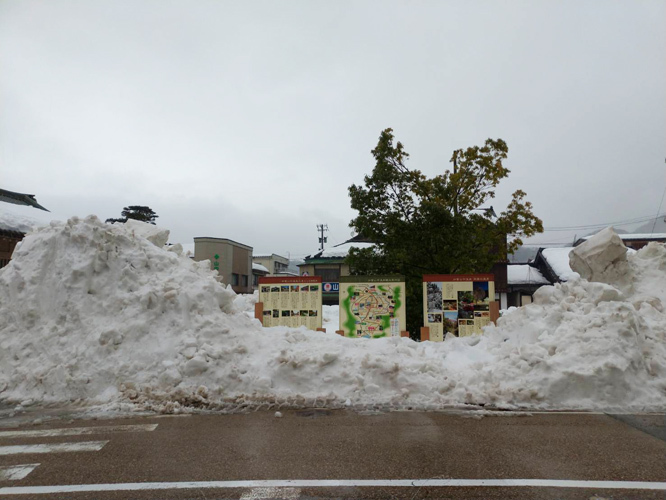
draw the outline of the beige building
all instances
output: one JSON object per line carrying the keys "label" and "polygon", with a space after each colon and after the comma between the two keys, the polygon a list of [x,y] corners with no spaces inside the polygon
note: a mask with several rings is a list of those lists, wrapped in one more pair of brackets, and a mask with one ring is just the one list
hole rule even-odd
{"label": "beige building", "polygon": [[217,270],[222,277],[223,283],[232,285],[232,289],[237,293],[253,293],[252,280],[252,247],[228,239],[207,237],[197,237],[193,239],[195,244],[194,261],[210,260],[211,268]]}
{"label": "beige building", "polygon": [[253,256],[253,262],[262,266],[268,269],[270,275],[276,275],[281,273],[286,272],[289,265],[289,259],[275,254],[269,255],[261,255]]}

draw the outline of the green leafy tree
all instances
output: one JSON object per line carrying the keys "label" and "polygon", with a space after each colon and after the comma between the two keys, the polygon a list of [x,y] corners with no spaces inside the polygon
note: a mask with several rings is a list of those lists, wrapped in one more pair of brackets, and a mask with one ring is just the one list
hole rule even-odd
{"label": "green leafy tree", "polygon": [[372,248],[352,249],[347,260],[353,274],[402,274],[406,276],[408,329],[415,337],[422,322],[422,274],[488,273],[493,265],[522,244],[522,239],[543,231],[542,221],[533,214],[531,202],[525,201],[526,192],[516,190],[506,210],[497,215],[486,203],[495,196],[495,188],[510,172],[503,164],[509,149],[503,140],[487,139],[484,144],[454,151],[451,158],[453,169],[429,179],[419,171],[407,168],[406,163],[409,156],[400,142],[394,142],[393,130],[389,128],[381,133],[377,147],[371,151],[376,164],[371,174],[365,177],[363,186],[352,185],[349,189],[352,207],[358,214],[349,225],[376,245]]}
{"label": "green leafy tree", "polygon": [[133,219],[148,223],[155,224],[155,219],[159,217],[152,209],[146,206],[127,206],[129,207],[124,207],[121,213],[121,218],[112,218],[106,219],[106,223],[114,223],[118,222],[125,223],[129,219]]}

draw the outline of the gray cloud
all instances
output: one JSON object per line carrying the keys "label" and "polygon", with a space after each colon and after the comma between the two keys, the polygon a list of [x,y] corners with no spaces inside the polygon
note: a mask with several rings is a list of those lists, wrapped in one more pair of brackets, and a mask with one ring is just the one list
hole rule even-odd
{"label": "gray cloud", "polygon": [[[665,3],[658,1],[632,2],[315,2],[9,1],[0,1],[0,162],[3,188],[36,193],[41,203],[58,213],[115,217],[126,204],[150,204],[178,241],[205,234],[239,240],[263,251],[304,254],[317,249],[315,223],[328,222],[333,240],[345,240],[352,216],[346,189],[372,170],[371,151],[382,128],[391,127],[411,155],[410,165],[432,176],[446,169],[452,149],[480,143],[488,137],[501,137],[509,143],[511,176],[498,192],[495,208],[504,206],[515,189],[525,189],[547,227],[628,219],[654,213],[664,188],[666,81]],[[570,236],[557,233],[538,237],[543,241]]]}

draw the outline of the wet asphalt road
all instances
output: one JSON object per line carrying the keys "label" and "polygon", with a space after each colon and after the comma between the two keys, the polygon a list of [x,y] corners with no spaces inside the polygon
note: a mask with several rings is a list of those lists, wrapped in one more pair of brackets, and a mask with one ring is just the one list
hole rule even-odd
{"label": "wet asphalt road", "polygon": [[158,424],[152,432],[121,432],[49,437],[0,437],[0,446],[108,440],[100,451],[17,455],[0,455],[0,466],[40,463],[24,480],[0,481],[0,498],[110,499],[281,498],[666,498],[666,491],[556,488],[546,487],[307,487],[274,489],[244,488],[94,492],[3,496],[14,486],[165,482],[308,479],[541,479],[666,482],[666,421],[664,415],[549,414],[480,416],[474,413],[399,412],[365,415],[347,411],[304,410],[283,412],[283,418],[276,418],[274,412],[228,415],[160,416],[96,420],[55,420],[36,425],[0,417],[0,431],[82,427]]}

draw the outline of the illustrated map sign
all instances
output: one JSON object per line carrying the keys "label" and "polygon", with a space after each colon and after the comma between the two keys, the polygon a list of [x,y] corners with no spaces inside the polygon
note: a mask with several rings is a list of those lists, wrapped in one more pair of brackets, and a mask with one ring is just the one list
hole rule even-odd
{"label": "illustrated map sign", "polygon": [[423,275],[424,326],[430,327],[430,341],[443,341],[447,333],[451,333],[457,336],[464,336],[482,333],[482,329],[491,322],[490,311],[490,302],[495,300],[494,274],[478,274],[474,275]]}
{"label": "illustrated map sign", "polygon": [[379,338],[389,336],[400,336],[400,332],[406,329],[405,294],[404,276],[349,276],[340,278],[340,292],[339,296],[340,312],[340,328],[346,337]]}
{"label": "illustrated map sign", "polygon": [[321,277],[259,277],[259,301],[263,303],[263,313],[262,322],[264,327],[280,326],[295,327],[304,326],[312,330],[322,327],[322,288]]}

